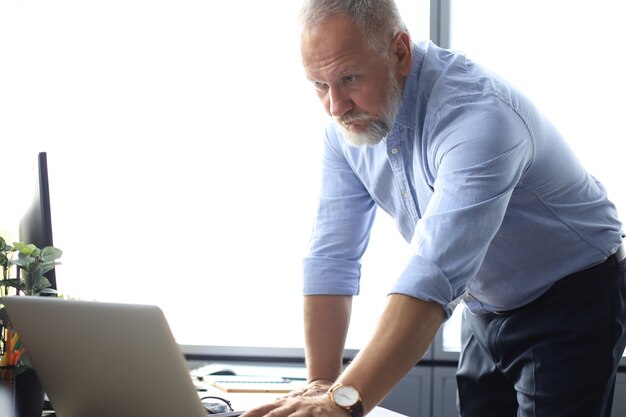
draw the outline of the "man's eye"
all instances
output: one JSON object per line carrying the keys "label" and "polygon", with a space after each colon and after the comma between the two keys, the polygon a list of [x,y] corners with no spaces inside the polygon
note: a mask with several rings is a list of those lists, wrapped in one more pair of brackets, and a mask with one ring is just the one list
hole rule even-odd
{"label": "man's eye", "polygon": [[321,90],[327,89],[326,88],[327,86],[328,85],[323,82],[319,81],[313,81],[313,84],[316,89]]}
{"label": "man's eye", "polygon": [[347,83],[351,83],[357,80],[357,76],[355,75],[352,75],[344,77],[344,81]]}

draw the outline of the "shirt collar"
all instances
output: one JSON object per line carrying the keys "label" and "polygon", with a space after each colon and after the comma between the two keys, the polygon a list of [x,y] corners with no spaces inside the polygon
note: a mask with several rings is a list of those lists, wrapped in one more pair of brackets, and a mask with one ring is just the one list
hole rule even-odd
{"label": "shirt collar", "polygon": [[416,114],[415,110],[418,97],[418,83],[419,75],[425,55],[425,50],[428,46],[427,43],[421,43],[417,44],[413,44],[412,51],[412,68],[404,83],[399,112],[391,132],[387,137],[394,137],[403,128],[415,129],[416,123]]}

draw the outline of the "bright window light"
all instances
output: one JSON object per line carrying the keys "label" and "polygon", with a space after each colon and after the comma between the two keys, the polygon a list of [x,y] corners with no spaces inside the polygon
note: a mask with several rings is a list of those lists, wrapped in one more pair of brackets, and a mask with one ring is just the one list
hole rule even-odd
{"label": "bright window light", "polygon": [[[558,128],[588,170],[605,185],[612,201],[616,204],[622,222],[626,221],[626,189],[623,185],[626,142],[623,125],[624,111],[623,98],[626,94],[626,79],[623,75],[626,59],[621,51],[626,32],[623,18],[626,14],[626,6],[622,0],[573,1],[569,0],[451,0],[451,47],[464,53],[470,58],[505,77],[516,85],[541,108]],[[461,313],[460,309],[444,328],[444,351],[460,351],[460,333]]]}
{"label": "bright window light", "polygon": [[[55,245],[65,251],[57,271],[58,290],[67,296],[90,300],[157,304],[163,308],[178,341],[183,345],[249,346],[301,348],[301,261],[306,252],[316,206],[323,130],[328,120],[300,66],[297,1],[273,1],[241,0],[237,2],[117,0],[102,2],[32,0],[0,3],[0,134],[2,138],[5,193],[0,214],[0,231],[17,239],[16,224],[32,189],[20,187],[19,177],[33,166],[39,150],[48,154]],[[356,349],[366,341],[384,304],[387,291],[406,260],[406,245],[382,211],[363,270],[362,296],[356,298],[355,321],[348,344]],[[428,0],[398,2],[416,39],[428,34]]]}

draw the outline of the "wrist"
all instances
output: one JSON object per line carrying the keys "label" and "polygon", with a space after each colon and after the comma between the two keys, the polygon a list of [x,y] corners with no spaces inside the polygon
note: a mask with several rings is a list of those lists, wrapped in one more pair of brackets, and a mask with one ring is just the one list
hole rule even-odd
{"label": "wrist", "polygon": [[310,379],[306,382],[309,384],[317,383],[326,385],[330,385],[334,384],[335,380],[334,379],[326,378],[313,378],[315,379]]}
{"label": "wrist", "polygon": [[327,393],[332,403],[347,412],[353,417],[364,417],[364,410],[363,405],[359,391],[355,387],[347,385],[343,385],[340,383],[336,383],[329,389]]}

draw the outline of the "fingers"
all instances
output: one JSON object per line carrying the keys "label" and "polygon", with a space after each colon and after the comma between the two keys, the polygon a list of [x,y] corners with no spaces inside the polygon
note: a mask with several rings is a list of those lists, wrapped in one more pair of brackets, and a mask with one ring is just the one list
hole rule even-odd
{"label": "fingers", "polygon": [[336,410],[325,395],[332,384],[332,381],[313,381],[302,389],[296,390],[291,392],[271,403],[263,405],[247,411],[240,417],[285,417],[289,416],[294,417],[312,417],[316,416],[323,417],[330,417]]}
{"label": "fingers", "polygon": [[249,410],[240,417],[331,417],[335,416],[340,417],[345,417],[345,411],[333,405],[327,397],[300,397],[286,398]]}
{"label": "fingers", "polygon": [[274,402],[266,404],[249,410],[244,413],[239,417],[260,417],[265,416],[275,409],[280,407],[280,399]]}

